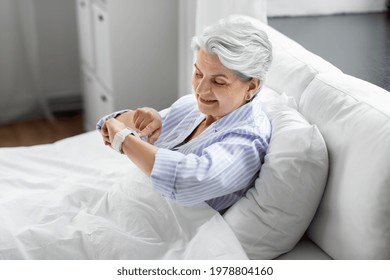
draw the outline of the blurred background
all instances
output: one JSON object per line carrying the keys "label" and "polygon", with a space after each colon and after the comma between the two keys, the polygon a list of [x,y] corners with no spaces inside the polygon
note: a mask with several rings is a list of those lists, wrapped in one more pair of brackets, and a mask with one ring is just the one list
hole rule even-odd
{"label": "blurred background", "polygon": [[190,39],[203,24],[211,20],[207,17],[235,13],[242,13],[255,16],[340,68],[344,72],[390,90],[390,2],[385,0],[236,0],[10,0],[0,0],[0,147],[41,144],[48,143],[94,129],[95,122],[103,115],[118,109],[146,106],[162,109],[168,106],[178,97],[191,92],[190,78],[192,70],[192,53],[190,49]]}

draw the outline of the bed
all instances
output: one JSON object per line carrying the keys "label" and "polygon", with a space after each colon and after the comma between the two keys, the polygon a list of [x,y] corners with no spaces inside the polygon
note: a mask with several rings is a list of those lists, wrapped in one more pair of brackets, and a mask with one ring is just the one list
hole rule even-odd
{"label": "bed", "polygon": [[124,156],[116,153],[103,145],[101,138],[97,132],[88,132],[53,144],[14,148],[0,148],[0,259],[248,259],[234,234],[220,214],[205,204],[190,208],[180,206],[152,191],[149,179]]}

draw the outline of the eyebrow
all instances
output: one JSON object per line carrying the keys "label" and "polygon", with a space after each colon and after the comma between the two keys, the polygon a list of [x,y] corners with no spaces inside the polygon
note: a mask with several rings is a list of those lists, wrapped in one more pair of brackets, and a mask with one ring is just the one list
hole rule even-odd
{"label": "eyebrow", "polygon": [[[227,79],[229,79],[229,77],[224,74],[220,73],[222,74],[216,74],[211,76],[215,78],[216,77],[223,77]],[[198,67],[196,64],[197,63],[194,63],[194,67],[199,71],[202,72]]]}

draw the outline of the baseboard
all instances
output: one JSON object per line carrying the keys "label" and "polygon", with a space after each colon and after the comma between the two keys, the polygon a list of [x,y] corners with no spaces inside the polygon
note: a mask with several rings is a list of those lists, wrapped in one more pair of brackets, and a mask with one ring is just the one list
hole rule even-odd
{"label": "baseboard", "polygon": [[[36,98],[32,96],[27,96],[19,99],[15,98],[13,101],[6,104],[0,104],[0,124],[4,124],[14,122],[26,120],[30,119],[43,118],[47,117],[42,107],[42,106]],[[82,112],[83,108],[83,100],[81,92],[68,92],[67,94],[63,93],[55,97],[49,97],[46,101],[50,111],[52,115],[56,116],[72,114],[76,112]]]}
{"label": "baseboard", "polygon": [[82,96],[79,92],[78,94],[75,94],[66,96],[62,96],[48,99],[48,105],[50,110],[54,115],[59,114],[70,112],[78,111],[82,111],[83,107],[83,101]]}

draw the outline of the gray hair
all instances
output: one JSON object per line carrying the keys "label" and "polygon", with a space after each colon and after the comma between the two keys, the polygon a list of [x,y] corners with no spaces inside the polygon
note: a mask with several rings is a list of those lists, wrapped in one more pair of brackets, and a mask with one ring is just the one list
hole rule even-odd
{"label": "gray hair", "polygon": [[233,71],[241,80],[246,81],[254,78],[262,81],[262,86],[272,61],[272,45],[267,35],[261,28],[254,19],[243,16],[232,16],[221,20],[216,24],[205,28],[200,36],[192,38],[192,42],[191,46],[194,51],[198,51],[202,48],[208,52],[217,55],[221,63],[227,68]]}

